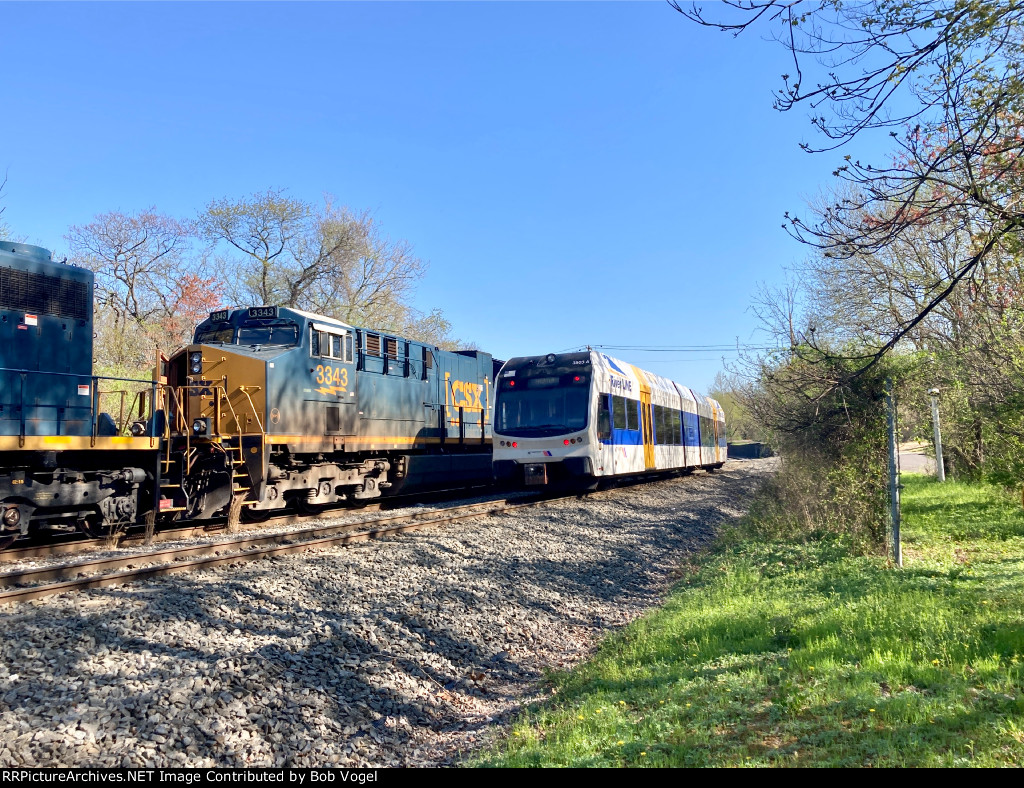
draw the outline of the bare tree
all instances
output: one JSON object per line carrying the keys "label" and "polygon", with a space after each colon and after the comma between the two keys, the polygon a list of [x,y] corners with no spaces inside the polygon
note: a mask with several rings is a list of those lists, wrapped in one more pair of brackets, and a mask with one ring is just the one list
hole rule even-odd
{"label": "bare tree", "polygon": [[713,20],[699,7],[672,3],[687,19],[738,35],[754,27],[767,27],[790,52],[794,74],[783,74],[783,87],[775,93],[775,107],[783,112],[806,105],[826,143],[802,146],[811,153],[835,149],[872,130],[888,130],[895,147],[890,162],[864,163],[848,154],[833,174],[848,185],[835,200],[819,205],[809,221],[787,213],[785,229],[826,256],[843,262],[907,248],[923,232],[938,242],[956,237],[960,257],[926,288],[928,295],[914,313],[906,314],[854,355],[869,366],[894,347],[963,283],[982,275],[978,272],[1006,244],[1019,244],[1024,218],[1022,161],[1024,112],[1024,4],[1018,0],[955,0],[870,0],[863,3],[751,1],[716,5]]}
{"label": "bare tree", "polygon": [[[117,211],[98,215],[93,223],[71,227],[65,237],[70,247],[71,261],[94,271],[99,341],[97,351],[99,363],[132,371],[144,368],[151,362],[154,342],[163,346],[177,343],[191,327],[172,326],[182,309],[182,295],[188,295],[188,301],[201,300],[204,306],[218,303],[220,299],[217,283],[210,277],[203,278],[201,266],[190,253],[189,242],[191,231],[187,224],[149,208],[132,215]],[[196,290],[197,278],[201,285],[202,293]]]}
{"label": "bare tree", "polygon": [[334,316],[352,324],[373,326],[441,344],[450,341],[450,325],[437,310],[422,315],[409,304],[417,283],[427,268],[406,241],[394,241],[383,234],[369,213],[358,214],[338,205],[328,194],[320,207],[285,196],[282,190],[270,190],[237,200],[225,199],[211,202],[197,223],[203,237],[221,247],[228,278],[228,293],[238,303],[290,306]]}

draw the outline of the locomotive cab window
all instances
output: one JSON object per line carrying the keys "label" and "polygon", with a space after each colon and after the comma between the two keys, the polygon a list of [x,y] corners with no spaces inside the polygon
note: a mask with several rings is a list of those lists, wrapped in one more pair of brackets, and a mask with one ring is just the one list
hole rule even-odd
{"label": "locomotive cab window", "polygon": [[199,330],[197,330],[194,342],[198,344],[223,343],[232,343],[234,338],[234,327],[228,322],[221,322]]}
{"label": "locomotive cab window", "polygon": [[319,357],[334,359],[346,363],[351,363],[353,359],[353,347],[351,334],[344,332],[335,333],[315,327],[311,329],[310,356]]}
{"label": "locomotive cab window", "polygon": [[295,346],[299,344],[299,326],[292,320],[251,318],[246,320],[240,325],[238,333],[238,344],[242,345],[285,346]]}

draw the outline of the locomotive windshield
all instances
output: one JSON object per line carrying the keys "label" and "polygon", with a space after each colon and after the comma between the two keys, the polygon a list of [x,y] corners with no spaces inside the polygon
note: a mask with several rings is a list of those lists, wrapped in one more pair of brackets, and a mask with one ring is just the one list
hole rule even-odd
{"label": "locomotive windshield", "polygon": [[234,336],[234,327],[228,322],[221,322],[202,329],[197,330],[195,338],[195,343],[232,343]]}
{"label": "locomotive windshield", "polygon": [[238,337],[238,345],[261,345],[290,346],[298,345],[299,339],[299,329],[296,323],[290,320],[276,319],[247,319],[239,326]]}
{"label": "locomotive windshield", "polygon": [[578,431],[587,427],[589,406],[589,386],[587,380],[575,376],[565,383],[558,377],[539,377],[521,380],[519,389],[508,381],[503,381],[498,398],[495,431],[501,434],[522,437],[544,437]]}

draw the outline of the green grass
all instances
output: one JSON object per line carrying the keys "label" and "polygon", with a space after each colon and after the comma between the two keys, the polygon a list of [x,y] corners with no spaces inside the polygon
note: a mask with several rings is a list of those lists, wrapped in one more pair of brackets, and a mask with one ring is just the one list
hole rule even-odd
{"label": "green grass", "polygon": [[1024,513],[1019,502],[995,488],[907,476],[903,499],[904,569],[895,569],[880,558],[856,556],[839,540],[785,543],[730,539],[681,582],[664,606],[606,640],[594,659],[573,671],[551,675],[552,700],[525,713],[506,738],[473,761],[478,765],[509,766],[860,766],[1024,765]]}

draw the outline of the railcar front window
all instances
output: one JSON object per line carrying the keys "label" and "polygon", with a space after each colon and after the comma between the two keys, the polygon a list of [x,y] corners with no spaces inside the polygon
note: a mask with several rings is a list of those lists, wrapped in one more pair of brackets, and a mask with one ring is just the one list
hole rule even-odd
{"label": "railcar front window", "polygon": [[497,432],[508,435],[542,437],[578,431],[586,427],[589,407],[589,387],[582,387],[512,390],[502,390],[498,403]]}
{"label": "railcar front window", "polygon": [[267,319],[250,319],[242,323],[239,329],[238,344],[243,345],[252,345],[297,346],[299,339],[299,330],[297,324],[291,321]]}

